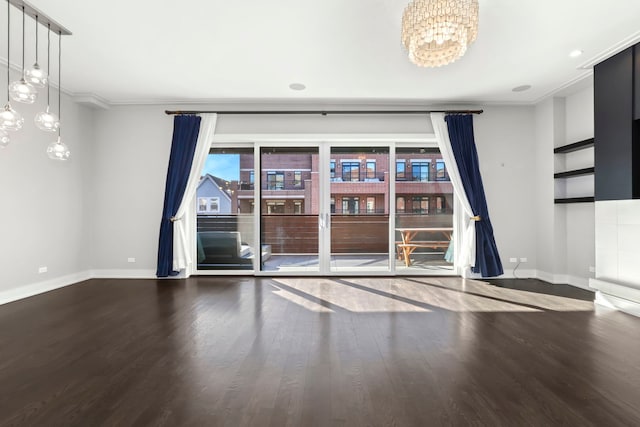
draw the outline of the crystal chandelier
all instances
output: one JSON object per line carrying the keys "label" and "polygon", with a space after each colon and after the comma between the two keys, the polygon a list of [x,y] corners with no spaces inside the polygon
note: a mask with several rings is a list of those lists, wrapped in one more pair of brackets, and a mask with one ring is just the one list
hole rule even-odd
{"label": "crystal chandelier", "polygon": [[402,42],[408,53],[409,59],[416,65],[426,67],[437,67],[451,63],[463,56],[468,46],[476,39],[478,23],[478,0],[412,0],[404,10],[402,21]]}

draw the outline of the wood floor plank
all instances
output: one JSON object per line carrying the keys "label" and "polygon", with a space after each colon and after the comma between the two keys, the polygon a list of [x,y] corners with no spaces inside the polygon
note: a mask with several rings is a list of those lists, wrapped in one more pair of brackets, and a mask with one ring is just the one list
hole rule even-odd
{"label": "wood floor plank", "polygon": [[449,278],[196,277],[184,280],[90,280],[0,307],[0,426],[148,426],[443,426],[640,425],[640,319],[592,305],[592,293],[567,286],[552,285],[529,279],[487,282]]}

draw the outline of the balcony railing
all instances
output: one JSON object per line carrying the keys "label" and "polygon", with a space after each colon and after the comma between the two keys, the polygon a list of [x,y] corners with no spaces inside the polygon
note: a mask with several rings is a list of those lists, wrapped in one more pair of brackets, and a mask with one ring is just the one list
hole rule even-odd
{"label": "balcony railing", "polygon": [[409,173],[404,176],[396,176],[396,181],[399,182],[450,182],[450,179],[448,175],[441,177],[428,176],[428,177],[416,175],[412,177]]}
{"label": "balcony railing", "polygon": [[365,173],[367,172],[357,173],[352,172],[350,173],[338,174],[334,174],[331,178],[331,182],[385,182],[385,173]]}
{"label": "balcony railing", "polygon": [[[338,183],[372,183],[385,181],[385,173],[378,173],[373,175],[362,173],[358,175],[351,174],[337,175],[331,177],[331,182]],[[262,182],[262,190],[300,190],[305,189],[304,180],[285,179],[284,181],[280,181]],[[428,177],[428,179],[423,176],[396,176],[396,182],[411,182],[434,183],[442,182],[446,183],[450,182],[449,175],[442,177]],[[254,190],[254,183],[250,182],[239,182],[239,190]]]}

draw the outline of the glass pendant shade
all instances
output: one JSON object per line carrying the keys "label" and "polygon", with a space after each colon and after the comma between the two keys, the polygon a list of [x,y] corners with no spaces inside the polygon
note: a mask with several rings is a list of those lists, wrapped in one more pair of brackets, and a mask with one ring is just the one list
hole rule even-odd
{"label": "glass pendant shade", "polygon": [[58,136],[57,140],[48,145],[46,152],[49,158],[53,160],[57,160],[64,161],[69,159],[70,155],[70,151],[68,147],[62,141],[60,136]]}
{"label": "glass pendant shade", "polygon": [[23,117],[19,113],[12,109],[10,104],[8,102],[0,114],[0,128],[6,131],[16,131],[22,128],[24,121]]}
{"label": "glass pendant shade", "polygon": [[9,91],[11,99],[16,100],[14,101],[30,104],[34,103],[37,97],[37,90],[23,78],[21,80],[12,82],[9,87]]}
{"label": "glass pendant shade", "polygon": [[8,133],[2,129],[0,129],[0,148],[3,148],[7,146],[10,142],[10,138]]}
{"label": "glass pendant shade", "polygon": [[47,74],[44,70],[40,68],[37,62],[36,62],[31,69],[25,70],[24,80],[29,84],[36,87],[41,88],[45,87],[47,83]]}
{"label": "glass pendant shade", "polygon": [[60,126],[60,122],[58,118],[54,113],[50,112],[49,107],[47,107],[46,111],[40,112],[35,116],[34,122],[38,128],[44,131],[54,132],[58,130]]}

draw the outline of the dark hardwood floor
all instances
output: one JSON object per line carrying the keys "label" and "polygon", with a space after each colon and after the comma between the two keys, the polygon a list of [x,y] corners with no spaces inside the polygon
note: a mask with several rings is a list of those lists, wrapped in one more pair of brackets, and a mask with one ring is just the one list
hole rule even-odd
{"label": "dark hardwood floor", "polygon": [[590,292],[528,280],[487,283],[453,278],[228,278],[198,277],[185,280],[92,280],[0,307],[0,425],[26,426],[465,426],[623,426],[640,425],[640,318],[593,306]]}

